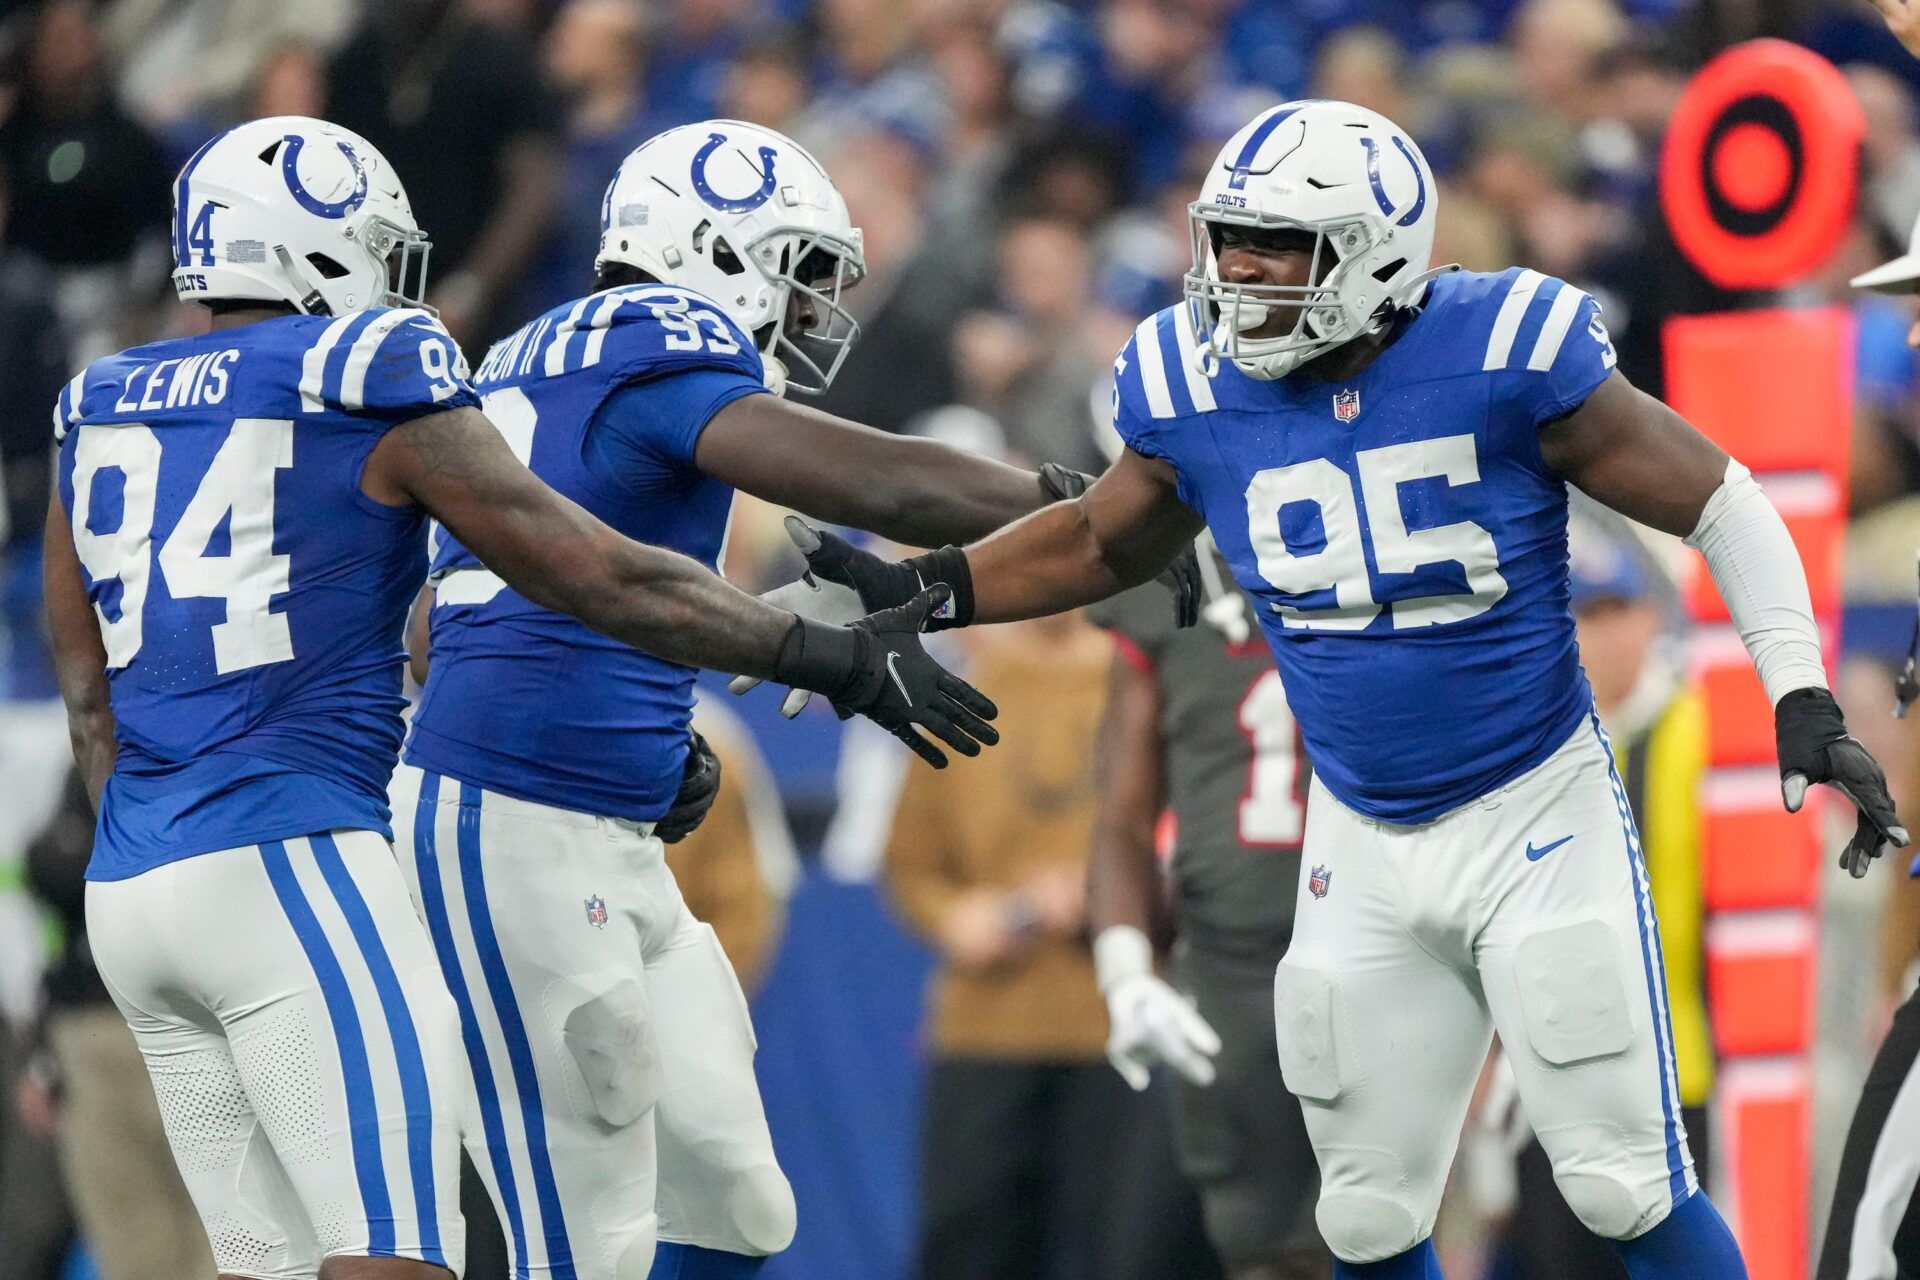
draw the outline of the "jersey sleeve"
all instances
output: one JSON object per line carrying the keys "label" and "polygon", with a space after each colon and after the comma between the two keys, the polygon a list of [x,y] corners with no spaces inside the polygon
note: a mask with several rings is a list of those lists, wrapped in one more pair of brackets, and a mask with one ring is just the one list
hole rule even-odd
{"label": "jersey sleeve", "polygon": [[304,357],[300,390],[303,408],[309,412],[335,410],[397,424],[439,411],[479,405],[466,362],[456,342],[436,318],[424,310],[408,308],[361,313],[334,321]]}
{"label": "jersey sleeve", "polygon": [[1148,408],[1137,332],[1123,347],[1113,364],[1112,427],[1124,445],[1135,453],[1172,462],[1160,438],[1160,423]]}
{"label": "jersey sleeve", "polygon": [[1498,378],[1499,398],[1536,427],[1577,408],[1611,373],[1618,361],[1598,303],[1588,294],[1563,281],[1531,271],[1515,272],[1494,316],[1483,367]]}
{"label": "jersey sleeve", "polygon": [[749,395],[770,394],[760,381],[732,368],[674,367],[644,381],[628,382],[615,389],[597,412],[587,436],[586,449],[608,464],[603,474],[628,474],[626,463],[648,459],[692,467],[698,438],[709,422],[724,406]]}

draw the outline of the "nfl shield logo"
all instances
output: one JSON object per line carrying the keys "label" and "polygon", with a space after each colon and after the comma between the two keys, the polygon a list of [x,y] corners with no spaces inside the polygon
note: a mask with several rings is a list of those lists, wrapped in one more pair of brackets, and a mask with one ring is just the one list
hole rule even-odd
{"label": "nfl shield logo", "polygon": [[1333,397],[1333,405],[1335,418],[1342,422],[1352,422],[1360,411],[1360,396],[1356,388],[1336,392]]}
{"label": "nfl shield logo", "polygon": [[1308,885],[1311,894],[1317,899],[1324,898],[1329,891],[1331,875],[1330,869],[1323,865],[1316,865],[1311,870]]}
{"label": "nfl shield logo", "polygon": [[602,897],[595,895],[585,900],[586,915],[588,923],[596,928],[604,928],[608,921],[608,914],[605,902]]}

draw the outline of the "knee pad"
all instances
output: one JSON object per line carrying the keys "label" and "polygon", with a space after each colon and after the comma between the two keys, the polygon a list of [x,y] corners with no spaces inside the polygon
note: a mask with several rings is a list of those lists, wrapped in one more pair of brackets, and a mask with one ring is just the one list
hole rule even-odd
{"label": "knee pad", "polygon": [[1586,1169],[1555,1170],[1555,1181],[1566,1202],[1583,1224],[1596,1235],[1609,1240],[1625,1240],[1639,1233],[1650,1215],[1666,1204],[1665,1188],[1652,1198],[1638,1195],[1626,1183],[1602,1171]]}
{"label": "knee pad", "polygon": [[1415,1247],[1431,1233],[1431,1222],[1423,1222],[1403,1200],[1377,1191],[1350,1187],[1321,1193],[1315,1218],[1328,1248],[1344,1263],[1371,1263],[1393,1258]]}
{"label": "knee pad", "polygon": [[578,1073],[577,1085],[584,1096],[583,1117],[597,1118],[603,1125],[618,1129],[635,1124],[654,1106],[661,1090],[661,1073],[644,986],[637,979],[623,974],[592,987],[573,979],[557,980],[547,991],[548,1012],[559,1024],[557,1033]]}
{"label": "knee pad", "polygon": [[1529,1045],[1541,1059],[1555,1066],[1566,1066],[1620,1054],[1632,1046],[1636,1034],[1622,976],[1623,952],[1614,931],[1603,921],[1592,920],[1535,933],[1520,941],[1514,953],[1514,973]]}
{"label": "knee pad", "polygon": [[1276,968],[1274,991],[1277,1047],[1284,1080],[1289,1090],[1302,1101],[1328,1103],[1337,1099],[1343,1087],[1338,1029],[1339,993],[1332,976],[1284,962]]}
{"label": "knee pad", "polygon": [[748,1253],[771,1254],[784,1250],[792,1241],[797,1223],[795,1200],[789,1183],[777,1165],[762,1164],[740,1170],[732,1176],[726,1199],[728,1217]]}

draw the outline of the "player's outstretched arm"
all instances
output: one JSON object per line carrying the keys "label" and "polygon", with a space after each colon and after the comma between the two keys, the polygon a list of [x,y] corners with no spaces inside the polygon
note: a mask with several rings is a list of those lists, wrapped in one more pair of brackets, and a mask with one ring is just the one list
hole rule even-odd
{"label": "player's outstretched arm", "polygon": [[[700,470],[754,496],[795,509],[816,520],[865,530],[913,547],[958,544],[981,538],[1042,507],[1084,493],[1092,478],[1051,463],[1034,473],[934,441],[886,433],[772,396],[756,395],[737,398],[717,412],[703,430],[694,452]],[[1177,625],[1190,626],[1196,621],[1200,591],[1197,565],[1189,548],[1161,577],[1174,599]],[[868,599],[868,608],[888,607],[901,601]]]}
{"label": "player's outstretched arm", "polygon": [[974,540],[1056,499],[1037,474],[934,441],[890,434],[767,394],[735,398],[708,421],[694,450],[699,470],[750,494],[830,523],[863,529],[911,546],[932,546]]}
{"label": "player's outstretched arm", "polygon": [[92,605],[88,599],[68,514],[56,487],[50,501],[45,531],[43,581],[50,640],[59,688],[66,709],[74,757],[96,811],[118,751],[106,673],[107,655]]}
{"label": "player's outstretched arm", "polygon": [[1539,434],[1543,458],[1555,472],[1617,512],[1683,538],[1702,553],[1775,708],[1777,746],[1786,808],[1797,812],[1811,783],[1827,783],[1846,795],[1859,812],[1856,832],[1840,862],[1856,877],[1891,845],[1906,846],[1910,837],[1897,818],[1881,767],[1849,733],[1828,688],[1804,570],[1784,523],[1748,472],[1664,404],[1640,391],[1616,371],[1573,412],[1546,425]]}
{"label": "player's outstretched arm", "polygon": [[541,482],[513,456],[499,433],[478,409],[460,408],[416,419],[389,430],[368,457],[361,488],[378,502],[423,507],[510,586],[538,605],[569,614],[624,643],[681,664],[770,678],[825,694],[844,710],[868,715],[938,767],[946,758],[911,726],[924,729],[966,755],[998,739],[986,721],[996,713],[990,701],[933,662],[919,645],[919,623],[946,597],[930,592],[901,608],[872,616],[849,628],[812,623],[739,591],[691,558],[627,539]]}
{"label": "player's outstretched arm", "polygon": [[811,576],[852,590],[869,606],[901,600],[935,583],[951,586],[954,606],[935,621],[936,628],[1039,617],[1086,605],[1153,578],[1177,557],[1187,555],[1205,521],[1179,499],[1171,466],[1124,449],[1120,459],[1078,498],[1049,505],[966,549],[951,546],[895,563],[789,518],[789,528],[807,559]]}
{"label": "player's outstretched arm", "polygon": [[1157,678],[1136,668],[1124,655],[1116,655],[1096,750],[1101,802],[1095,821],[1089,876],[1088,902],[1097,980],[1109,1012],[1108,1060],[1134,1090],[1146,1089],[1154,1066],[1165,1061],[1196,1085],[1209,1085],[1216,1075],[1212,1059],[1221,1049],[1217,1034],[1187,999],[1156,974],[1150,936],[1159,899],[1157,863],[1152,836],[1163,801],[1163,745],[1158,723],[1160,696]]}

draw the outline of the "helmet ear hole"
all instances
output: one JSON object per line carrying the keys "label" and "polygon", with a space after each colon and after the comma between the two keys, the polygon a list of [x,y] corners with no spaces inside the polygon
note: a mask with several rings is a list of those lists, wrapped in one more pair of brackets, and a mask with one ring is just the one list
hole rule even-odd
{"label": "helmet ear hole", "polygon": [[1393,261],[1375,270],[1372,274],[1375,279],[1384,284],[1388,282],[1407,265],[1407,261],[1404,257]]}
{"label": "helmet ear hole", "polygon": [[694,229],[690,238],[691,247],[697,253],[703,253],[705,238],[712,226],[711,220],[702,220]]}
{"label": "helmet ear hole", "polygon": [[329,256],[318,252],[307,254],[307,260],[324,279],[329,280],[340,279],[350,274],[350,269]]}
{"label": "helmet ear hole", "polygon": [[733,276],[743,274],[746,268],[727,241],[721,237],[716,237],[713,244],[712,259],[717,269],[727,276]]}

